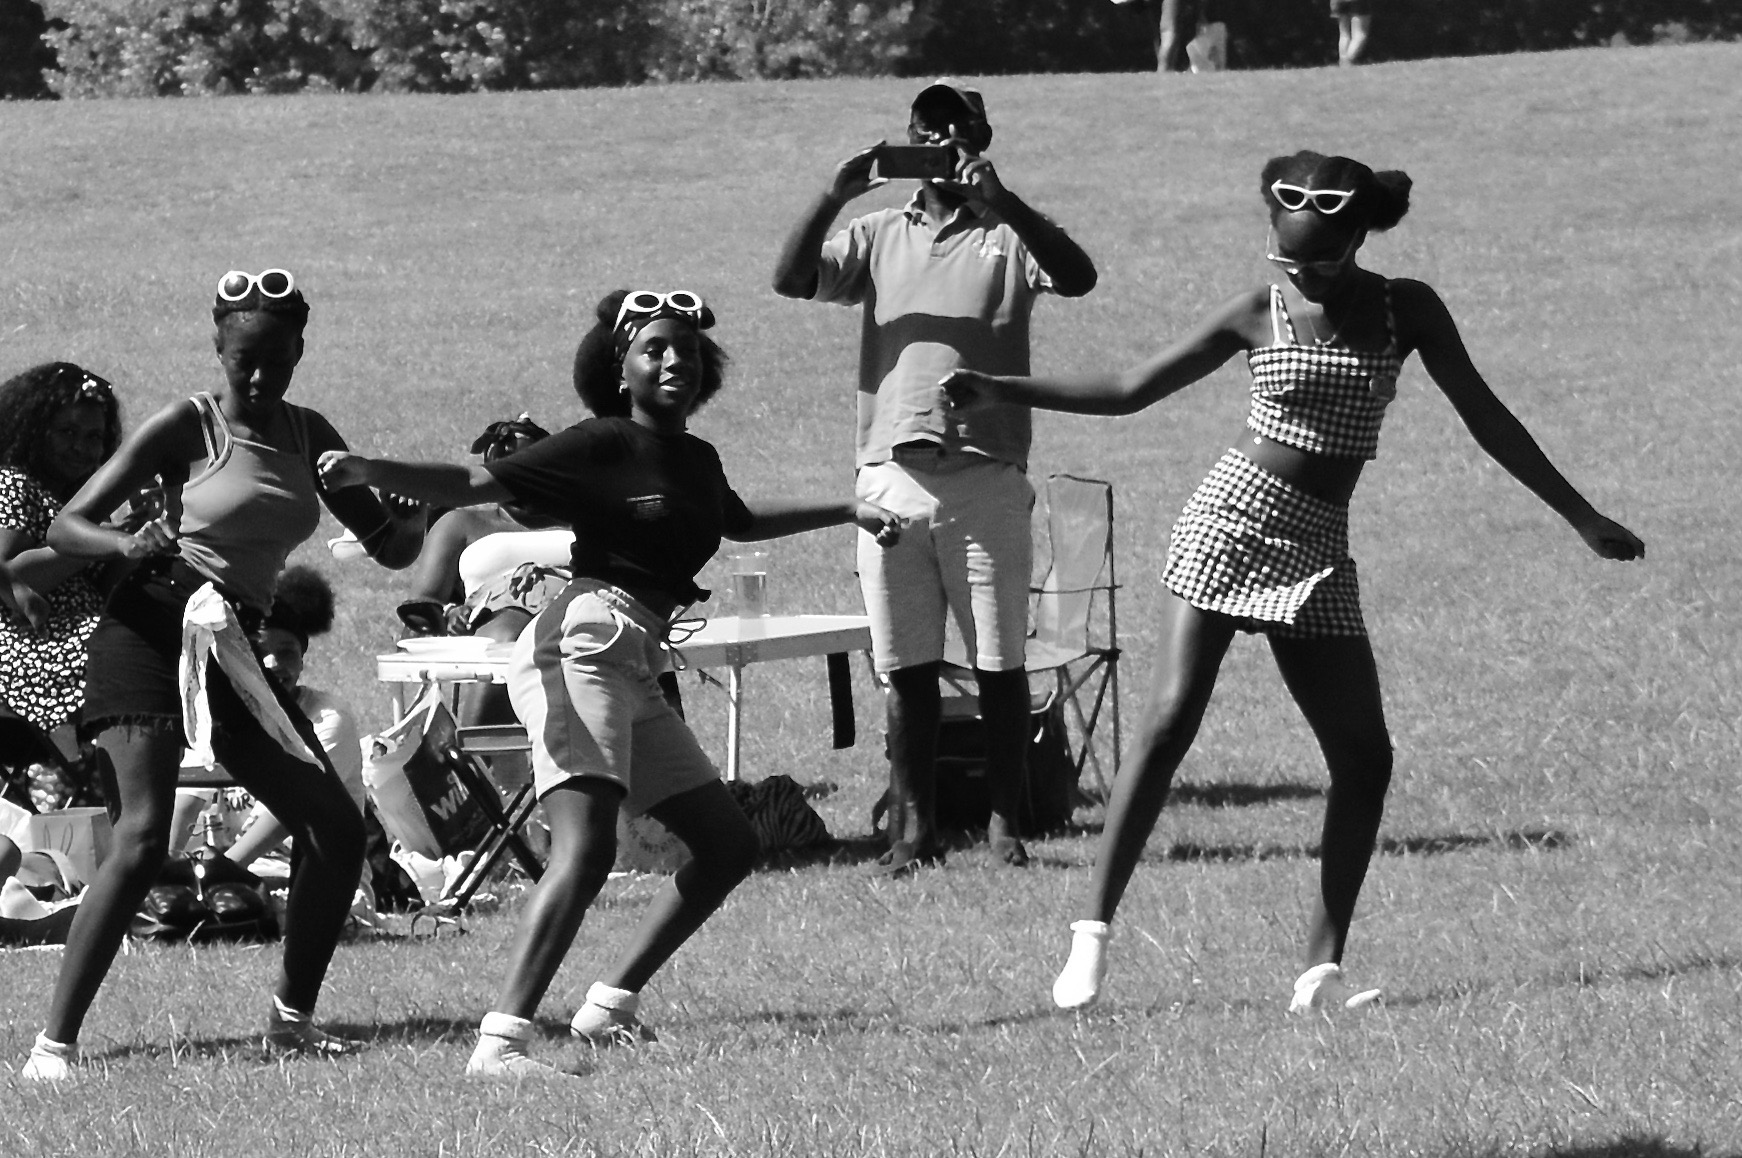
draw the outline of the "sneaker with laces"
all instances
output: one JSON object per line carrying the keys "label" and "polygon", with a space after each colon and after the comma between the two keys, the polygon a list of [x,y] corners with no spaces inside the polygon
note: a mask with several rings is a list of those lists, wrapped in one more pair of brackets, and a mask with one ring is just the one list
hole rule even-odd
{"label": "sneaker with laces", "polygon": [[1290,1015],[1307,1016],[1315,1012],[1331,1012],[1339,1009],[1356,1010],[1379,1001],[1383,991],[1377,988],[1351,993],[1338,964],[1326,962],[1309,968],[1296,979],[1289,1009]]}
{"label": "sneaker with laces", "polygon": [[39,1033],[26,1062],[20,1072],[20,1078],[26,1081],[42,1083],[57,1083],[71,1079],[79,1059],[76,1043],[64,1043],[56,1042]]}
{"label": "sneaker with laces", "polygon": [[630,1045],[658,1040],[656,1033],[637,1017],[640,995],[595,982],[588,992],[587,999],[574,1016],[570,1026],[572,1035],[594,1046]]}
{"label": "sneaker with laces", "polygon": [[1110,934],[1110,926],[1106,921],[1078,920],[1070,926],[1073,935],[1070,956],[1054,983],[1052,993],[1055,1005],[1062,1009],[1075,1010],[1087,1007],[1097,1000],[1106,972],[1106,949]]}
{"label": "sneaker with laces", "polygon": [[314,1026],[308,1015],[291,1009],[275,999],[274,1006],[262,1044],[270,1050],[282,1053],[334,1057],[348,1055],[362,1048],[363,1042],[330,1034]]}

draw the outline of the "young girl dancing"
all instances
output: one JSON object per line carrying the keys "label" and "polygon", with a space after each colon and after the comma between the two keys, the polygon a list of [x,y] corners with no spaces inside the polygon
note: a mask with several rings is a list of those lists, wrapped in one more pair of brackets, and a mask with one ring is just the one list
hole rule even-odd
{"label": "young girl dancing", "polygon": [[614,863],[618,809],[650,814],[687,844],[692,856],[652,901],[647,916],[614,965],[592,989],[570,1025],[575,1036],[596,1044],[652,1036],[636,1016],[642,987],[749,873],[758,851],[757,838],[684,721],[664,698],[656,678],[667,666],[666,632],[681,609],[708,596],[693,581],[726,536],[736,541],[761,540],[852,521],[888,546],[899,536],[895,516],[860,500],[747,504],[730,488],[714,446],[686,432],[689,417],[721,388],[724,353],[707,335],[715,314],[692,292],[615,291],[601,301],[575,358],[575,390],[596,416],[512,454],[478,466],[401,463],[346,454],[323,455],[322,474],[329,488],[366,483],[445,505],[516,502],[574,529],[572,581],[521,633],[511,659],[508,692],[533,742],[533,775],[552,832],[548,870],[527,898],[499,1002],[485,1017],[467,1072],[485,1077],[559,1074],[527,1054],[537,1007]]}
{"label": "young girl dancing", "polygon": [[[293,834],[303,859],[289,895],[283,957],[265,1037],[267,1047],[292,1052],[343,1053],[353,1044],[316,1030],[309,1020],[364,863],[364,823],[303,714],[265,675],[242,635],[266,614],[287,555],[316,530],[322,501],[378,561],[395,568],[410,564],[421,545],[423,516],[416,506],[387,506],[367,490],[323,494],[313,466],[318,453],[344,449],[345,443],[322,415],[284,400],[302,352],[308,306],[289,273],[275,268],[258,275],[232,271],[220,280],[213,310],[216,352],[223,373],[215,391],[170,405],[147,420],[67,503],[49,530],[49,544],[62,555],[140,561],[112,594],[90,642],[84,722],[112,767],[119,795],[112,851],[78,909],[44,1029],[21,1074],[28,1080],[62,1080],[73,1074],[77,1034],[131,922],[166,857],[180,759],[190,740],[210,753]],[[163,487],[166,513],[131,533],[102,523],[129,495],[154,484]]]}
{"label": "young girl dancing", "polygon": [[[1393,761],[1375,665],[1360,609],[1355,566],[1347,547],[1347,505],[1365,462],[1376,456],[1379,430],[1404,360],[1415,352],[1480,446],[1560,515],[1601,558],[1640,558],[1644,544],[1627,529],[1598,513],[1556,469],[1478,373],[1441,298],[1423,282],[1385,277],[1359,267],[1356,257],[1369,231],[1390,229],[1406,214],[1411,181],[1401,172],[1376,173],[1352,159],[1302,152],[1267,162],[1259,183],[1271,223],[1267,258],[1284,272],[1287,282],[1241,295],[1216,310],[1182,341],[1126,372],[1054,378],[994,378],[958,370],[943,383],[956,406],[970,407],[986,398],[1088,414],[1132,414],[1211,373],[1237,354],[1247,354],[1253,398],[1246,428],[1192,497],[1175,526],[1164,574],[1163,647],[1153,699],[1114,788],[1095,865],[1089,912],[1073,924],[1072,952],[1052,991],[1056,1005],[1074,1009],[1094,1002],[1102,985],[1111,920],[1205,711],[1222,660],[1237,630],[1265,632],[1282,677],[1319,741],[1331,778],[1323,831],[1319,891],[1289,1009],[1304,1013],[1340,999],[1345,941],[1379,828]],[[1360,1005],[1378,994],[1367,990],[1343,1001]]]}

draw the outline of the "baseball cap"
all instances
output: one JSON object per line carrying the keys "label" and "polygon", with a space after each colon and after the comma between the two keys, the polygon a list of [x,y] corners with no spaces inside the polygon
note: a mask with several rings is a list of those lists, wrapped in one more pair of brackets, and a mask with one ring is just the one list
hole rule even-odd
{"label": "baseball cap", "polygon": [[951,77],[943,77],[926,86],[914,99],[913,107],[917,107],[924,103],[946,97],[961,105],[972,119],[987,123],[984,99],[979,90]]}

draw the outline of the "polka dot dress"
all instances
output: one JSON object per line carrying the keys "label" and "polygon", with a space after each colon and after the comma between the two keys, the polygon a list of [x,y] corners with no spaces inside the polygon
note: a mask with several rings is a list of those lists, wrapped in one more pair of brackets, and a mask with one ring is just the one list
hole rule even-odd
{"label": "polka dot dress", "polygon": [[[0,701],[17,714],[46,731],[68,722],[82,705],[87,643],[105,602],[93,578],[102,568],[94,563],[44,594],[52,613],[44,630],[36,632],[23,618],[0,605]],[[43,545],[48,527],[60,508],[59,502],[24,470],[0,466],[0,527],[21,533],[34,545]]]}

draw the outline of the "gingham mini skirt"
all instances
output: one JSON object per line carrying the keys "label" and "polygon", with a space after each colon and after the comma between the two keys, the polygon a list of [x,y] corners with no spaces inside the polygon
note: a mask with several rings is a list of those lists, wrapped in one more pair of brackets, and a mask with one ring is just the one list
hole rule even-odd
{"label": "gingham mini skirt", "polygon": [[1232,449],[1226,452],[1193,495],[1174,526],[1163,581],[1168,588],[1195,607],[1240,619],[1242,629],[1292,637],[1364,636],[1355,561],[1348,554],[1348,508],[1306,494]]}

